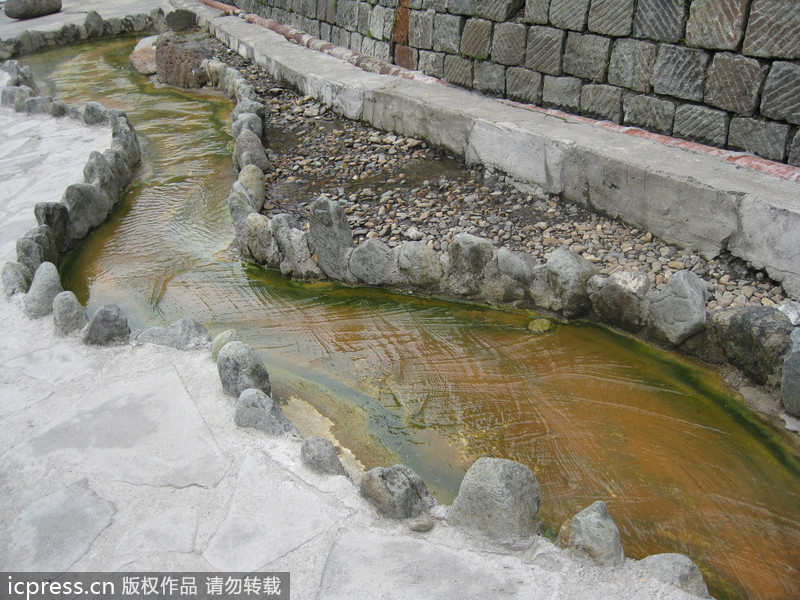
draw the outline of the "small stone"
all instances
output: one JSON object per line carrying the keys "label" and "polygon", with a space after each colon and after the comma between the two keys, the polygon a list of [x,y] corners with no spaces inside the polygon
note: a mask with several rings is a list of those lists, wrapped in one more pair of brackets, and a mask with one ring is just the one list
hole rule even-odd
{"label": "small stone", "polygon": [[87,314],[85,309],[79,302],[73,292],[69,291],[63,291],[56,296],[53,302],[54,326],[57,335],[65,336],[75,331],[81,330],[88,322]]}
{"label": "small stone", "polygon": [[428,513],[423,513],[418,516],[410,519],[407,522],[407,527],[412,531],[422,533],[430,531],[434,526],[434,520]]}

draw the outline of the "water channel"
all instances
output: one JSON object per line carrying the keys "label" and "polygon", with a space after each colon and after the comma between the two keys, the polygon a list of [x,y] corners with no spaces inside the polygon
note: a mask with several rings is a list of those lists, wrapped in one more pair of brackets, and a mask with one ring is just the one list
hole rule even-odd
{"label": "water channel", "polygon": [[796,444],[745,409],[712,371],[592,325],[562,325],[541,336],[527,332],[528,314],[399,295],[372,289],[349,289],[330,283],[298,284],[240,262],[230,245],[234,235],[224,198],[234,178],[230,157],[230,102],[218,95],[158,87],[131,69],[127,58],[135,41],[130,39],[67,48],[25,58],[37,77],[68,103],[95,100],[127,111],[142,141],[144,162],[140,173],[111,219],[97,230],[61,265],[64,282],[92,311],[110,301],[122,305],[134,327],[169,323],[186,314],[200,320],[214,333],[231,327],[262,353],[272,376],[274,393],[302,429],[325,429],[366,468],[404,462],[416,470],[444,503],[452,500],[465,470],[478,456],[504,456],[530,465],[543,486],[542,518],[552,533],[564,519],[597,499],[605,500],[622,533],[626,555],[639,558],[655,552],[684,552],[699,564],[717,598],[800,598],[800,462]]}

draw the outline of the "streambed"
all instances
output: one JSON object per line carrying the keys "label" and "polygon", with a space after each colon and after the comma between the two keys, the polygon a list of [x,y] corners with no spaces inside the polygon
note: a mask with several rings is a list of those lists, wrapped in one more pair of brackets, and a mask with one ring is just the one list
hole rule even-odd
{"label": "streambed", "polygon": [[543,486],[542,518],[551,528],[596,499],[604,499],[621,530],[626,553],[633,557],[668,551],[687,553],[703,568],[713,593],[719,597],[785,598],[800,596],[800,459],[782,434],[748,413],[714,374],[683,360],[595,326],[569,325],[537,337],[526,330],[530,315],[398,295],[378,290],[348,289],[331,283],[299,284],[240,263],[230,244],[234,236],[225,200],[234,176],[230,160],[230,102],[217,95],[158,88],[128,66],[133,39],[67,48],[24,59],[66,102],[98,101],[127,111],[143,142],[144,168],[109,222],[98,229],[62,266],[64,284],[93,310],[110,301],[122,305],[134,327],[169,323],[184,315],[193,316],[214,332],[233,327],[265,356],[277,398],[289,402],[286,411],[300,423],[313,414],[366,468],[401,461],[416,469],[443,502],[452,500],[465,469],[480,455],[504,456],[530,465]]}

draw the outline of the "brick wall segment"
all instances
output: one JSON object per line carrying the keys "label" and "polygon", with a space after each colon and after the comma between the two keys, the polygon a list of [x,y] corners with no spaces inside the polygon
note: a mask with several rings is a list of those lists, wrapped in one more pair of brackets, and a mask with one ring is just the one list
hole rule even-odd
{"label": "brick wall segment", "polygon": [[605,81],[611,40],[605,37],[592,34],[582,34],[574,32],[568,32],[563,61],[563,72],[596,82]]}
{"label": "brick wall segment", "polygon": [[577,78],[568,76],[564,77],[554,77],[548,75],[544,77],[542,101],[545,105],[550,105],[569,110],[576,111],[580,108],[581,93],[582,81]]}
{"label": "brick wall segment", "polygon": [[767,58],[800,59],[800,3],[796,0],[753,0],[750,11],[742,52],[746,55]]}
{"label": "brick wall segment", "polygon": [[772,64],[767,77],[763,92],[761,104],[761,115],[778,120],[783,120],[796,125],[800,125],[800,65],[783,61],[777,61]]}
{"label": "brick wall segment", "polygon": [[410,9],[403,7],[398,7],[395,12],[395,20],[393,34],[392,38],[395,44],[408,45],[409,41],[410,13]]}
{"label": "brick wall segment", "polygon": [[506,95],[510,98],[514,100],[530,103],[537,104],[541,101],[542,93],[542,74],[520,67],[509,67],[506,71]]}
{"label": "brick wall segment", "polygon": [[686,104],[678,107],[675,112],[673,131],[675,136],[705,144],[721,147],[726,146],[729,121],[729,116],[725,111],[717,110],[697,105]]}
{"label": "brick wall segment", "polygon": [[684,36],[684,25],[686,12],[684,0],[638,0],[634,21],[633,32],[634,36],[665,42],[677,42]]}
{"label": "brick wall segment", "polygon": [[759,92],[768,68],[754,59],[731,53],[717,53],[714,57],[712,63],[707,72],[704,99],[706,104],[742,115],[747,116],[752,115],[757,107]]}
{"label": "brick wall segment", "polygon": [[528,31],[525,66],[530,69],[551,75],[560,75],[562,71],[562,55],[566,33],[562,30],[550,27],[536,26],[531,26]]}
{"label": "brick wall segment", "polygon": [[609,65],[608,82],[614,85],[621,86],[639,92],[648,92],[650,88],[657,51],[657,45],[651,42],[629,39],[619,39],[614,42]]}
{"label": "brick wall segment", "polygon": [[394,61],[397,65],[410,70],[416,70],[418,65],[418,53],[417,49],[401,45],[395,45],[395,52]]}
{"label": "brick wall segment", "polygon": [[732,148],[747,151],[772,160],[781,161],[785,158],[785,151],[789,133],[789,126],[784,124],[752,118],[742,117],[736,117],[731,120],[728,139],[728,146]]}
{"label": "brick wall segment", "polygon": [[623,97],[623,123],[641,127],[669,135],[672,131],[675,111],[675,104],[672,102],[644,95],[629,94]]}
{"label": "brick wall segment", "polygon": [[592,0],[588,17],[588,28],[590,32],[619,37],[630,35],[632,29],[634,6],[634,0]]}
{"label": "brick wall segment", "polygon": [[481,19],[471,18],[466,21],[461,40],[460,53],[466,56],[483,60],[488,58],[490,53],[492,26],[491,21]]}
{"label": "brick wall segment", "polygon": [[668,95],[683,99],[698,101],[703,99],[704,90],[705,70],[709,60],[709,56],[704,50],[691,49],[680,46],[664,44],[660,46],[654,69],[653,80],[653,88],[655,93]]}
{"label": "brick wall segment", "polygon": [[589,0],[551,0],[549,11],[549,22],[554,26],[563,29],[582,31],[586,24],[589,5]]}
{"label": "brick wall segment", "polygon": [[527,29],[524,25],[516,23],[498,23],[494,27],[491,55],[491,60],[499,64],[514,66],[522,65],[525,61]]}

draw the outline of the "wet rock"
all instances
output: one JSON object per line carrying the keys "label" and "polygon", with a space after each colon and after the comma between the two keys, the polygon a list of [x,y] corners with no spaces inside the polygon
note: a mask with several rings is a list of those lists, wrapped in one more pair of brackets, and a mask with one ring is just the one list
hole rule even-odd
{"label": "wet rock", "polygon": [[3,290],[6,297],[10,297],[15,294],[20,293],[27,293],[33,276],[31,270],[25,266],[15,262],[6,262],[3,267],[2,272],[2,280]]}
{"label": "wet rock", "polygon": [[105,124],[109,122],[109,111],[101,104],[97,102],[93,102],[89,101],[84,107],[82,113],[82,119],[85,124],[90,125],[94,125]]}
{"label": "wet rock", "polygon": [[8,0],[5,5],[5,12],[8,17],[16,19],[27,19],[34,18],[55,13],[60,11],[62,7],[62,0]]}
{"label": "wet rock", "polygon": [[359,486],[361,495],[371,502],[382,515],[397,519],[404,519],[416,516],[432,507],[435,503],[424,482],[413,470],[406,466],[397,464],[390,468],[376,467],[366,472],[362,478]]}
{"label": "wet rock", "polygon": [[260,212],[263,207],[265,199],[264,172],[255,165],[250,164],[245,166],[238,175],[237,183],[242,186],[254,211]]}
{"label": "wet rock", "polygon": [[781,388],[782,400],[786,412],[796,417],[800,417],[800,328],[795,328],[792,332],[790,338],[790,348],[783,361]]}
{"label": "wet rock", "polygon": [[555,328],[553,322],[548,319],[541,318],[532,320],[528,325],[528,330],[532,333],[538,335],[551,331]]}
{"label": "wet rock", "polygon": [[628,331],[636,332],[644,326],[645,299],[651,283],[645,273],[617,271],[609,276],[595,275],[589,279],[587,289],[593,310],[599,319]]}
{"label": "wet rock", "polygon": [[216,362],[220,351],[229,341],[239,341],[239,339],[237,331],[233,329],[228,329],[216,335],[212,340],[211,351],[212,359]]}
{"label": "wet rock", "polygon": [[232,121],[235,121],[241,117],[250,114],[254,114],[263,122],[265,118],[265,110],[264,105],[260,102],[246,98],[244,98],[236,104],[231,116]]}
{"label": "wet rock", "polygon": [[437,288],[441,281],[443,272],[439,254],[423,242],[406,242],[399,247],[398,266],[402,274],[413,287],[429,290]]}
{"label": "wet rock", "polygon": [[[83,173],[85,182],[96,186],[108,195],[111,201],[112,205],[118,202],[126,185],[127,178],[120,170],[119,165],[116,165],[109,161],[110,154],[102,154],[98,152],[92,152],[84,167]],[[117,159],[113,159],[115,164],[119,162]]]}
{"label": "wet rock", "polygon": [[282,435],[286,433],[297,433],[293,424],[284,416],[279,407],[272,398],[259,389],[249,388],[241,392],[235,406],[234,420],[237,426],[253,428],[272,436]]}
{"label": "wet rock", "polygon": [[259,168],[263,172],[270,170],[270,164],[261,141],[260,137],[248,129],[243,129],[235,140],[233,158],[234,166],[238,169],[242,169],[246,166],[252,164]]}
{"label": "wet rock", "polygon": [[156,55],[156,47],[159,37],[156,35],[143,38],[136,45],[129,58],[135,69],[140,73],[144,75],[152,75],[157,72]]}
{"label": "wet rock", "polygon": [[647,293],[647,300],[649,304],[646,322],[648,333],[659,341],[677,345],[703,330],[706,324],[706,284],[692,272],[684,270],[674,274],[662,291]]}
{"label": "wet rock", "polygon": [[448,517],[448,522],[459,527],[481,534],[503,544],[515,545],[538,534],[538,514],[541,498],[540,486],[536,478],[527,466],[506,459],[483,457],[474,462],[465,475]]}
{"label": "wet rock", "polygon": [[10,78],[6,85],[9,86],[24,86],[30,88],[34,94],[38,93],[38,89],[35,82],[32,70],[29,65],[26,65],[16,60],[6,60],[0,64],[0,70],[4,71],[9,74]]}
{"label": "wet rock", "polygon": [[449,266],[447,277],[447,286],[450,292],[457,296],[474,296],[480,292],[483,281],[484,270],[494,256],[494,247],[489,240],[466,233],[460,233],[455,236],[448,248]]}
{"label": "wet rock", "polygon": [[206,328],[199,322],[191,318],[183,318],[166,327],[154,327],[143,330],[136,338],[136,342],[147,343],[171,347],[182,350],[205,348],[209,345],[211,338]]}
{"label": "wet rock", "polygon": [[501,271],[499,267],[497,256],[494,256],[484,269],[483,277],[483,281],[481,286],[480,297],[492,304],[515,304],[525,298],[525,285],[513,277]]}
{"label": "wet rock", "polygon": [[58,251],[54,237],[50,228],[46,225],[40,225],[29,231],[21,238],[16,241],[16,248],[17,262],[26,267],[33,273],[44,262],[56,263],[58,259]]}
{"label": "wet rock", "polygon": [[205,69],[201,68],[202,61],[211,57],[211,52],[207,44],[203,40],[183,38],[171,33],[161,35],[156,48],[156,73],[160,82],[184,88],[196,88],[203,87],[207,81]]}
{"label": "wet rock", "polygon": [[91,318],[88,327],[84,330],[83,337],[83,342],[88,345],[98,345],[103,346],[108,345],[125,343],[129,340],[130,334],[130,329],[128,325],[127,317],[119,306],[115,304],[108,304],[99,309]]}
{"label": "wet rock", "polygon": [[291,227],[290,217],[284,214],[273,217],[271,221],[273,236],[278,246],[281,257],[279,266],[281,273],[285,276],[291,276],[297,279],[306,280],[323,278],[323,274],[316,262],[312,258],[306,233]]}
{"label": "wet rock", "polygon": [[304,440],[301,449],[301,458],[304,464],[313,470],[319,473],[333,475],[346,475],[346,472],[338,457],[336,450],[332,443],[328,440],[321,437],[311,437]]}
{"label": "wet rock", "polygon": [[243,187],[234,184],[229,193],[227,199],[228,208],[238,239],[241,239],[246,221],[249,216],[256,213],[251,201]]}
{"label": "wet rock", "polygon": [[276,240],[273,235],[271,222],[266,216],[256,213],[250,213],[244,223],[239,241],[240,252],[244,258],[248,258],[261,265],[269,267],[279,267],[281,260],[281,254]]}
{"label": "wet rock", "polygon": [[312,203],[309,218],[308,244],[322,272],[330,278],[338,281],[353,282],[348,270],[349,254],[352,250],[353,242],[352,232],[348,223],[343,209],[339,202],[334,201],[325,196],[320,196]]}
{"label": "wet rock", "polygon": [[[135,131],[126,114],[119,111],[112,111],[111,115],[112,135],[112,150],[119,153],[123,156],[128,169],[133,169],[141,162],[141,148]],[[113,169],[114,163],[119,161],[109,161]],[[129,176],[125,183],[129,180]]]}
{"label": "wet rock", "polygon": [[[69,228],[69,214],[65,205],[59,202],[40,202],[35,205],[34,212],[38,224],[47,226],[52,237],[52,241],[57,253],[66,251],[70,247]],[[53,259],[57,258],[54,254]]]}
{"label": "wet rock", "polygon": [[350,256],[349,270],[359,281],[374,286],[390,284],[397,281],[399,277],[399,268],[397,264],[397,256],[392,249],[381,241],[373,238],[367,240],[355,248]]}
{"label": "wet rock", "polygon": [[89,11],[85,19],[84,24],[88,38],[94,38],[101,37],[104,32],[104,22],[101,16],[95,11]]}
{"label": "wet rock", "polygon": [[234,139],[238,138],[239,134],[244,130],[249,130],[256,134],[262,143],[266,141],[264,138],[264,129],[262,120],[257,115],[250,113],[245,113],[236,118],[234,122],[232,131]]}
{"label": "wet rock", "polygon": [[231,341],[220,350],[217,360],[217,367],[222,386],[225,393],[238,398],[243,391],[249,388],[255,388],[269,395],[271,391],[270,379],[267,370],[256,351],[250,346],[240,341]]}
{"label": "wet rock", "polygon": [[596,269],[589,261],[565,248],[558,248],[549,255],[546,264],[548,283],[560,305],[560,311],[567,317],[575,317],[583,315],[590,309],[591,305],[587,290],[587,283],[590,277],[595,274]]}
{"label": "wet rock", "polygon": [[79,302],[73,292],[69,291],[63,291],[57,295],[53,301],[54,326],[57,335],[65,336],[75,331],[80,331],[88,322],[88,317],[85,309]]}
{"label": "wet rock", "polygon": [[605,502],[597,501],[578,513],[564,523],[559,532],[558,541],[561,546],[569,549],[573,555],[590,560],[600,565],[607,566],[620,566],[624,561],[624,554],[618,528],[609,514]]}
{"label": "wet rock", "polygon": [[639,561],[638,565],[645,569],[649,574],[660,581],[676,587],[692,595],[702,598],[710,598],[702,573],[695,563],[688,557],[682,554],[672,553],[664,553],[649,556]]}
{"label": "wet rock", "polygon": [[197,24],[197,17],[193,12],[183,9],[177,9],[166,14],[166,24],[169,29],[173,31],[179,32],[194,28]]}
{"label": "wet rock", "polygon": [[85,237],[89,231],[104,222],[112,206],[111,198],[96,186],[85,183],[69,185],[64,192],[61,202],[66,206],[69,217],[69,236],[71,240],[76,241]]}
{"label": "wet rock", "polygon": [[535,266],[532,272],[532,277],[526,292],[534,306],[542,309],[558,311],[561,306],[561,301],[556,297],[555,293],[550,285],[548,271],[546,264]]}
{"label": "wet rock", "polygon": [[722,349],[728,361],[740,369],[756,383],[773,386],[778,383],[781,360],[785,352],[789,349],[792,324],[788,317],[775,307],[759,307],[745,306],[713,312],[711,316],[711,334]]}
{"label": "wet rock", "polygon": [[59,274],[55,265],[49,262],[43,262],[36,270],[29,290],[24,299],[24,311],[27,316],[34,319],[46,316],[52,312],[53,306],[53,301],[58,294],[63,291]]}

